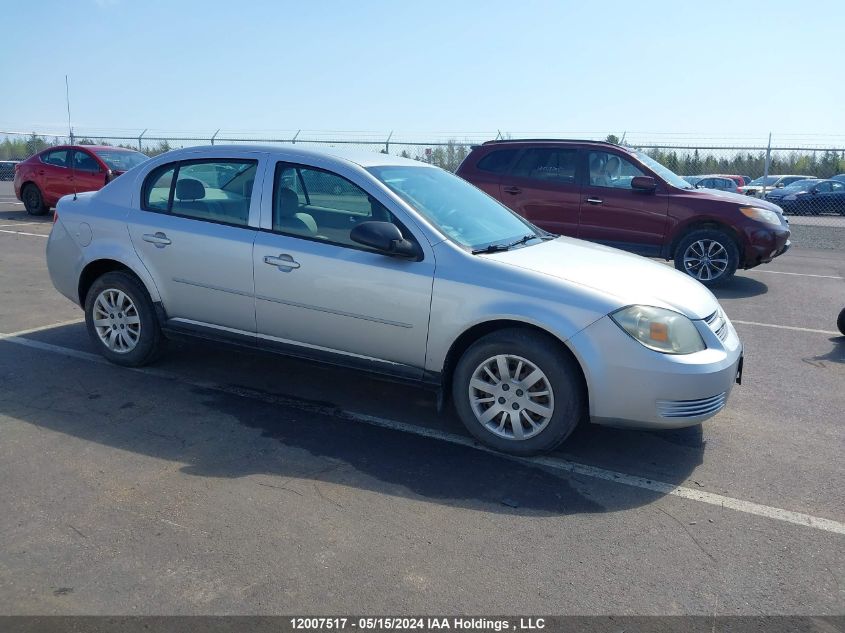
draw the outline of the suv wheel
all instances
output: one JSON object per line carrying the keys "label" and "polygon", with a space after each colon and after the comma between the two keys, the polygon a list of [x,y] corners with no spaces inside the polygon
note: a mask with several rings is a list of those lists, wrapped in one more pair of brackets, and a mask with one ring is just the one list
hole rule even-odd
{"label": "suv wheel", "polygon": [[492,333],[479,339],[464,354],[458,363],[453,377],[452,392],[458,414],[470,433],[483,444],[500,451],[520,455],[528,455],[551,450],[560,444],[569,436],[583,416],[584,398],[580,374],[574,360],[558,348],[559,343],[539,334],[517,329],[509,329]]}
{"label": "suv wheel", "polygon": [[690,232],[682,238],[676,249],[674,263],[677,270],[684,272],[709,287],[721,285],[733,277],[736,271],[739,260],[739,250],[733,237],[721,229],[701,229]]}
{"label": "suv wheel", "polygon": [[47,214],[49,208],[44,203],[42,195],[39,188],[34,184],[30,183],[25,185],[21,194],[21,198],[28,213],[35,216]]}
{"label": "suv wheel", "polygon": [[100,353],[110,361],[120,365],[136,367],[151,362],[160,351],[162,336],[152,303],[146,290],[137,278],[125,271],[108,272],[96,280],[87,293],[85,304],[85,316],[88,333]]}

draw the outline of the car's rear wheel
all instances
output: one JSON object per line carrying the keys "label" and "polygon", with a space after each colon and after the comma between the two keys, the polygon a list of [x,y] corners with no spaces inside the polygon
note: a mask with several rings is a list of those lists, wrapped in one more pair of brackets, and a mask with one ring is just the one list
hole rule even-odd
{"label": "car's rear wheel", "polygon": [[144,365],[152,361],[158,354],[162,343],[162,336],[153,305],[146,290],[139,280],[131,274],[123,271],[105,273],[93,283],[86,296],[85,307],[86,326],[92,341],[102,355],[115,364],[134,367]]}
{"label": "car's rear wheel", "polygon": [[837,327],[844,337],[845,335],[845,308],[843,308],[838,317],[837,322]]}
{"label": "car's rear wheel", "polygon": [[50,208],[44,202],[43,196],[37,185],[28,182],[24,187],[21,193],[21,197],[27,212],[31,215],[37,216],[46,214]]}
{"label": "car's rear wheel", "polygon": [[560,343],[547,336],[521,329],[506,329],[486,335],[473,344],[460,359],[453,375],[452,394],[459,416],[470,433],[483,444],[506,453],[528,455],[551,450],[563,442],[572,432],[584,415],[584,397],[583,380],[576,362],[559,347]]}
{"label": "car's rear wheel", "polygon": [[730,280],[735,274],[739,261],[739,250],[734,238],[724,231],[719,229],[701,229],[692,231],[682,238],[676,249],[674,262],[676,269],[689,275],[707,286],[712,287],[718,286]]}

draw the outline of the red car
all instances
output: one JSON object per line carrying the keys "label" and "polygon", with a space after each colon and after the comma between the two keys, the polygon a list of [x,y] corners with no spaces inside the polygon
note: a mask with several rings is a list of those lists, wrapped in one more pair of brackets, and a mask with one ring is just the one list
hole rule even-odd
{"label": "red car", "polygon": [[790,230],[780,207],[765,201],[727,192],[697,189],[643,152],[606,142],[555,140],[509,140],[488,142],[473,148],[456,173],[536,225],[550,232],[602,243],[643,255],[673,260],[676,267],[709,286],[715,286],[731,278],[738,268],[748,269],[770,261],[789,249]]}
{"label": "red car", "polygon": [[46,149],[15,165],[14,186],[16,197],[23,202],[28,213],[32,215],[43,215],[56,205],[62,196],[74,193],[99,190],[112,179],[148,159],[143,153],[118,147],[85,145],[81,146],[57,146]]}

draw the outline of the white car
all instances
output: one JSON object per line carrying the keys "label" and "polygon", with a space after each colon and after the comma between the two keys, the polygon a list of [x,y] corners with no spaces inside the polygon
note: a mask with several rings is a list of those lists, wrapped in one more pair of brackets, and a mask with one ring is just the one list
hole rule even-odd
{"label": "white car", "polygon": [[765,198],[766,193],[773,189],[785,187],[799,180],[809,179],[813,178],[812,176],[790,175],[769,175],[771,176],[757,178],[746,185],[738,188],[737,191],[742,194],[752,196],[759,198]]}

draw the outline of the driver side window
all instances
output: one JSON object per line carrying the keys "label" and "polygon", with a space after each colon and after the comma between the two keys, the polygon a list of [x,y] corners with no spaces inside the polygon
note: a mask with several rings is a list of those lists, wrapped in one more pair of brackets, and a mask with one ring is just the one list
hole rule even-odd
{"label": "driver side window", "polygon": [[625,189],[631,189],[631,182],[634,177],[647,175],[635,165],[627,159],[614,153],[604,152],[591,152],[588,154],[589,180],[590,186]]}

